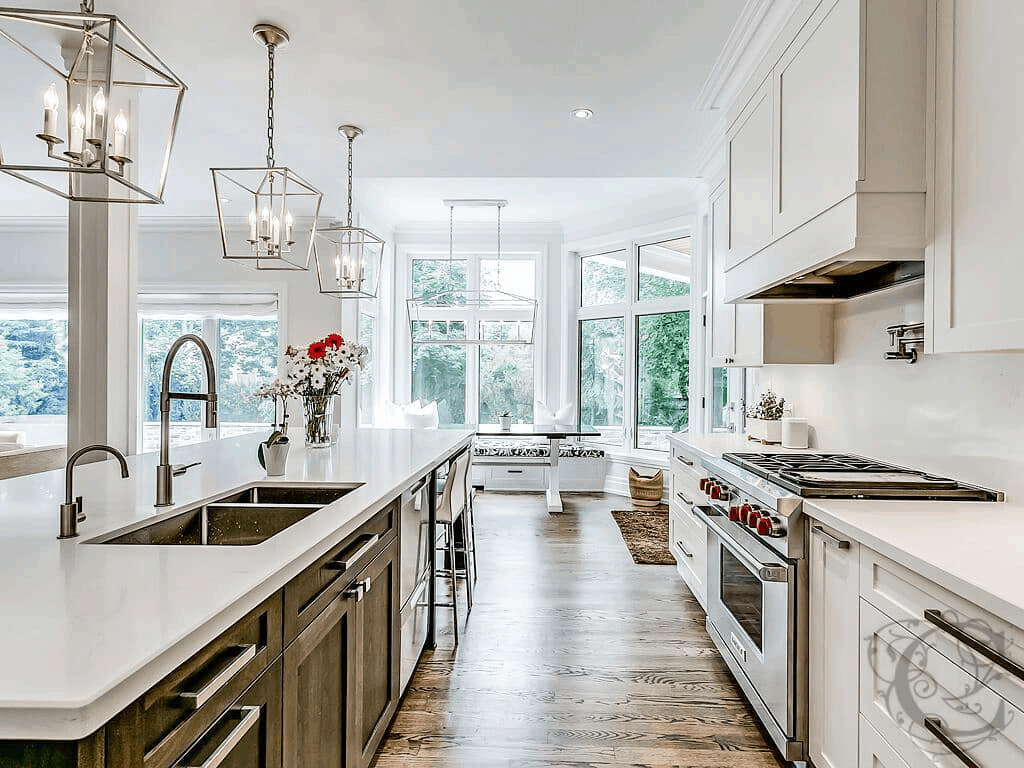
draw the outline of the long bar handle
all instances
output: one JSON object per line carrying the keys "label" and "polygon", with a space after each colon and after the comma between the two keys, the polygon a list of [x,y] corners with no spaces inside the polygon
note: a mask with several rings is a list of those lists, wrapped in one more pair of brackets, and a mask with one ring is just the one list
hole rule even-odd
{"label": "long bar handle", "polygon": [[700,506],[694,506],[693,510],[718,537],[721,543],[734,557],[751,570],[753,574],[763,582],[784,583],[789,581],[789,566],[780,564],[762,563],[744,550],[728,533],[724,528],[720,525]]}
{"label": "long bar handle", "polygon": [[1019,680],[1024,681],[1024,666],[1021,665],[990,647],[942,617],[940,610],[936,609],[925,609],[924,618],[969,648],[1001,667]]}
{"label": "long bar handle", "polygon": [[833,544],[837,549],[844,550],[850,549],[851,545],[850,541],[840,539],[829,532],[822,527],[823,526],[812,526],[812,534],[815,534],[819,536],[828,543]]}
{"label": "long bar handle", "polygon": [[685,458],[681,455],[676,455],[676,459],[685,465],[690,467],[694,466],[694,462]]}
{"label": "long bar handle", "polygon": [[207,759],[198,766],[187,766],[181,763],[176,763],[175,768],[218,768],[225,760],[242,739],[258,724],[261,714],[261,706],[242,706],[233,711],[243,712],[244,715],[237,725],[230,731],[221,743],[212,752]]}
{"label": "long bar handle", "polygon": [[343,572],[349,569],[353,566],[376,546],[380,538],[379,534],[372,534],[366,542],[350,556],[343,559],[330,561],[323,567],[333,570]]}
{"label": "long bar handle", "polygon": [[942,721],[937,717],[927,715],[924,719],[924,727],[933,735],[955,756],[968,768],[981,768],[981,765],[976,761],[958,744],[944,731]]}
{"label": "long bar handle", "polygon": [[693,554],[687,550],[684,546],[682,542],[678,541],[677,540],[676,545],[684,555],[685,557],[689,558],[693,558]]}
{"label": "long bar handle", "polygon": [[694,506],[692,500],[687,499],[685,495],[682,492],[678,491],[676,493],[677,497],[687,506],[690,507]]}
{"label": "long bar handle", "polygon": [[242,669],[255,658],[257,651],[256,643],[237,646],[238,652],[234,659],[225,667],[207,684],[195,692],[183,692],[178,695],[187,709],[199,709],[222,688]]}

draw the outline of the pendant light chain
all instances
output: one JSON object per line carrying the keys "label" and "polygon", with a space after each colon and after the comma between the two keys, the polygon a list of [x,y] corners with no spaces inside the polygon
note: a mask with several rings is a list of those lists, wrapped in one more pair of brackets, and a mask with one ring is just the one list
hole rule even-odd
{"label": "pendant light chain", "polygon": [[347,166],[348,178],[347,217],[347,226],[352,228],[353,218],[353,149],[354,135],[348,136],[348,168]]}
{"label": "pendant light chain", "polygon": [[94,0],[82,0],[80,8],[82,13],[93,14],[94,12]]}
{"label": "pendant light chain", "polygon": [[453,270],[454,238],[454,205],[449,205],[449,256],[446,270],[446,274],[448,281],[449,290],[454,291],[455,287],[454,281]]}
{"label": "pendant light chain", "polygon": [[501,246],[501,242],[502,229],[501,231],[502,219],[501,213],[503,208],[499,205],[497,207],[497,289],[502,290],[502,273],[501,255],[502,251]]}
{"label": "pendant light chain", "polygon": [[275,115],[274,111],[275,91],[274,85],[275,79],[275,57],[276,45],[272,43],[267,44],[268,54],[268,102],[267,115],[268,125],[267,132],[268,146],[266,159],[268,168],[275,168],[274,135],[274,123]]}

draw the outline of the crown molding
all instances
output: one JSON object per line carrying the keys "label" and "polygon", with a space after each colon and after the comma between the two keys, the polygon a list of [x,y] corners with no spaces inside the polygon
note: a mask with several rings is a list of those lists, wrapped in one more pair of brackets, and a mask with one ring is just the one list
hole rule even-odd
{"label": "crown molding", "polygon": [[697,97],[694,107],[697,111],[727,110],[748,81],[762,65],[765,56],[794,16],[804,4],[804,0],[748,0],[739,16]]}

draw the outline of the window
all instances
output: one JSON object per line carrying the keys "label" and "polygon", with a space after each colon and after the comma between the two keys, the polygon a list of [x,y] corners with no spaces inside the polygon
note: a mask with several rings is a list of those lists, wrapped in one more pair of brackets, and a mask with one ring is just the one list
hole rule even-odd
{"label": "window", "polygon": [[642,450],[668,451],[667,434],[689,428],[690,319],[690,237],[678,237],[651,243],[638,243],[627,249],[582,255],[579,262],[581,273],[579,308],[577,312],[579,331],[579,399],[581,424],[595,427],[602,433],[597,442]]}
{"label": "window", "polygon": [[[139,404],[140,422],[139,444],[142,451],[156,450],[159,445],[159,397],[163,365],[169,348],[178,337],[186,333],[197,334],[206,341],[215,357],[218,397],[218,427],[215,434],[207,435],[202,421],[203,403],[174,400],[171,405],[171,444],[187,444],[215,438],[225,438],[266,429],[273,419],[273,403],[253,399],[251,394],[258,385],[276,377],[279,353],[277,296],[273,295],[142,294],[139,298],[141,365]],[[204,368],[198,348],[187,344],[178,354],[171,372],[171,388],[175,391],[199,391],[204,385]]]}
{"label": "window", "polygon": [[372,424],[374,415],[376,363],[375,358],[377,353],[376,342],[376,316],[360,310],[358,332],[358,342],[369,349],[369,357],[367,363],[360,368],[358,381],[359,421],[361,425]]}
{"label": "window", "polygon": [[637,448],[664,451],[668,451],[667,434],[683,431],[688,427],[689,357],[689,339],[690,317],[689,311],[638,316],[637,320],[636,343],[637,371]]}
{"label": "window", "polygon": [[579,383],[581,423],[595,427],[602,435],[594,441],[610,445],[624,445],[624,420],[625,325],[623,318],[600,319],[580,321],[580,366]]}
{"label": "window", "polygon": [[740,432],[743,428],[743,409],[745,386],[745,368],[713,368],[710,373],[708,426],[711,432]]}
{"label": "window", "polygon": [[[410,297],[424,297],[449,292],[440,305],[422,309],[412,328],[411,361],[411,399],[437,400],[441,424],[496,423],[500,415],[509,412],[515,421],[532,422],[536,392],[534,368],[538,344],[500,344],[501,341],[528,335],[530,319],[508,317],[509,310],[480,306],[469,300],[476,291],[498,291],[529,299],[537,296],[537,258],[533,255],[512,254],[499,260],[494,255],[473,255],[459,254],[454,259],[412,256],[410,263]],[[454,339],[495,341],[495,344],[445,344]]]}
{"label": "window", "polygon": [[66,444],[67,438],[68,347],[67,299],[65,294],[25,294],[0,294],[0,432],[23,432],[24,436],[22,443],[25,447]]}

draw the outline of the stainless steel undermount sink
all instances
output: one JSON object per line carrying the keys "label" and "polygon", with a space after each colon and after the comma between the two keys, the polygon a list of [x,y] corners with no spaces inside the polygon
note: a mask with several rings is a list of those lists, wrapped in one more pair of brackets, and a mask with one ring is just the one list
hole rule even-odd
{"label": "stainless steel undermount sink", "polygon": [[228,546],[250,546],[260,544],[357,488],[362,484],[319,486],[296,485],[288,486],[255,484],[206,503],[151,522],[114,532],[85,542],[91,544]]}

